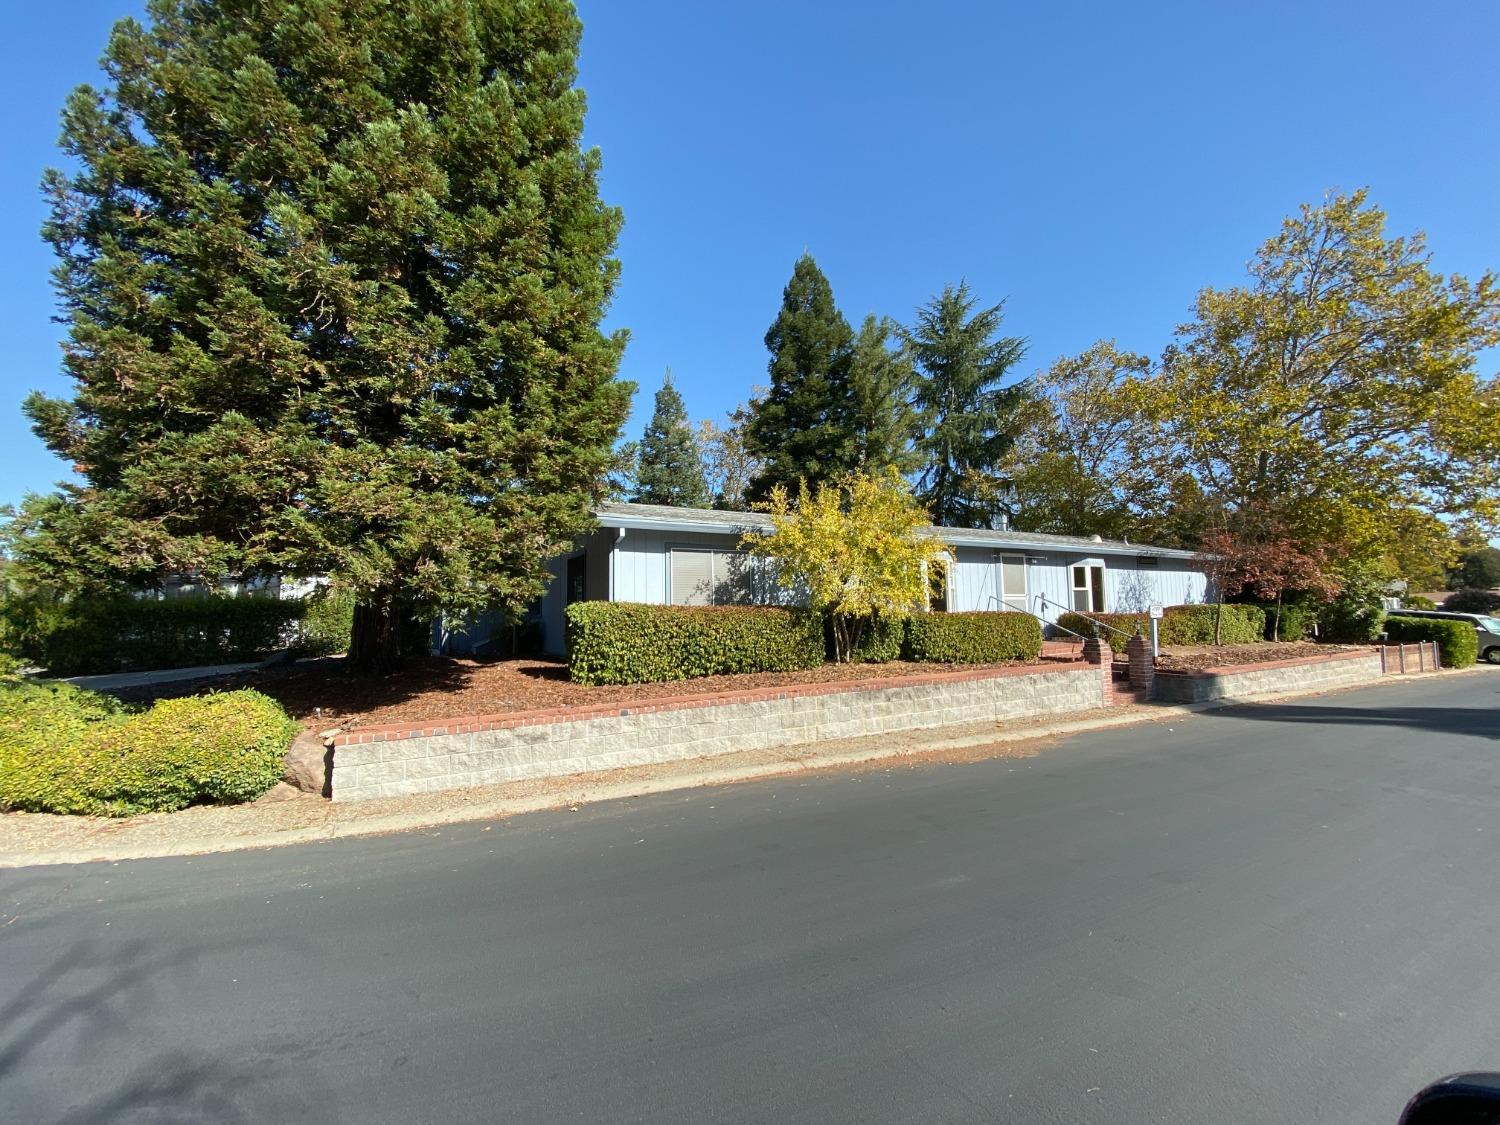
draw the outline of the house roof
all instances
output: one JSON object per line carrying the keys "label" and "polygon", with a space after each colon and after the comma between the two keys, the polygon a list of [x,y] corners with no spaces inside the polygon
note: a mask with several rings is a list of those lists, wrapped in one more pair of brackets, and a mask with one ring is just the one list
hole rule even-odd
{"label": "house roof", "polygon": [[[771,519],[763,513],[727,511],[632,503],[605,503],[594,510],[598,522],[605,527],[663,531],[736,534],[754,530],[769,530]],[[1011,531],[933,527],[931,531],[951,546],[1032,549],[1050,548],[1077,554],[1107,554],[1182,559],[1194,559],[1193,552],[1114,540]]]}

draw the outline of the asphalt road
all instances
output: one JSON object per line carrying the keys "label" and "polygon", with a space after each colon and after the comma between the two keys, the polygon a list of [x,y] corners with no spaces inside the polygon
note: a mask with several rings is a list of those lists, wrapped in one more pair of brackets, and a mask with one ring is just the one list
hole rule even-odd
{"label": "asphalt road", "polygon": [[755,783],[406,835],[215,857],[0,872],[0,1122],[534,1122],[1393,1122],[1407,1094],[1445,1071],[1500,1067],[1500,670],[1074,737],[1037,757]]}

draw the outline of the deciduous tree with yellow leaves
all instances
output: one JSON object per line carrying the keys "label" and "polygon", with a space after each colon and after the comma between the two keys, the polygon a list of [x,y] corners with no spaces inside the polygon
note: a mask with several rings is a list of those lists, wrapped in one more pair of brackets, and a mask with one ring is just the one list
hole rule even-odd
{"label": "deciduous tree with yellow leaves", "polygon": [[795,499],[779,484],[759,507],[771,516],[772,530],[746,534],[741,544],[752,553],[770,560],[783,587],[805,593],[810,605],[824,612],[831,622],[836,660],[847,663],[852,657],[867,626],[878,616],[901,616],[923,607],[927,598],[929,565],[949,557],[950,548],[930,530],[927,513],[912,495],[909,485],[893,468],[876,474],[851,473],[811,489],[802,481]]}

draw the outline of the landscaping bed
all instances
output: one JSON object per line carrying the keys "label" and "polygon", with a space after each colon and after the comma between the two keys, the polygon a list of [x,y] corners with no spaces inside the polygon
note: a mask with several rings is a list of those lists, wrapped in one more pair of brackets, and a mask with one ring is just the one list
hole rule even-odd
{"label": "landscaping bed", "polygon": [[[586,686],[570,682],[565,661],[536,658],[485,662],[457,659],[431,658],[413,660],[398,673],[370,680],[349,676],[337,660],[310,661],[285,668],[260,670],[214,681],[212,687],[251,686],[277,700],[308,729],[425,722],[463,716],[721,693],[738,690],[858,680],[895,679],[957,670],[961,666],[897,661],[877,664],[828,664],[808,670],[722,675],[655,683]],[[180,681],[113,692],[131,702],[195,694],[206,688],[203,681]],[[981,672],[988,668],[1020,666],[1023,662],[962,666],[963,671]]]}
{"label": "landscaping bed", "polygon": [[1230,646],[1171,646],[1162,648],[1157,666],[1161,671],[1195,671],[1240,665],[1372,651],[1369,645],[1347,645],[1264,642],[1253,644]]}

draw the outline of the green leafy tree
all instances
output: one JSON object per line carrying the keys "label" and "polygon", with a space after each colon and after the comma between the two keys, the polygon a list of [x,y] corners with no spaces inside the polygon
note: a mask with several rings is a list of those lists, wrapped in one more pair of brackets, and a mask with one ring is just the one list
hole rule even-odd
{"label": "green leafy tree", "polygon": [[115,27],[104,60],[111,87],[76,89],[63,112],[63,147],[78,171],[47,173],[52,212],[44,232],[60,259],[55,278],[69,328],[65,365],[77,388],[68,401],[33,396],[25,407],[49,447],[79,467],[87,482],[26,510],[22,556],[59,559],[131,582],[166,572],[327,574],[357,599],[350,658],[359,669],[384,669],[399,657],[408,618],[487,605],[520,608],[545,589],[545,562],[589,526],[631,392],[616,376],[625,335],[598,329],[619,272],[612,254],[622,217],[598,198],[599,154],[580,149],[586,99],[574,85],[581,24],[568,0],[306,0],[248,4],[150,0],[148,26],[127,18]]}
{"label": "green leafy tree", "polygon": [[910,487],[895,469],[888,467],[876,473],[850,473],[835,482],[823,482],[813,489],[800,482],[795,501],[783,486],[774,486],[769,500],[759,506],[771,516],[771,530],[746,534],[741,544],[752,553],[771,561],[781,586],[807,595],[810,605],[824,612],[830,621],[837,661],[853,660],[863,634],[877,617],[896,618],[926,606],[931,566],[951,556],[951,549],[929,531],[927,513],[912,495]]}
{"label": "green leafy tree", "polygon": [[1500,341],[1500,288],[1490,272],[1474,281],[1433,271],[1422,236],[1387,237],[1385,215],[1360,192],[1302,208],[1257,252],[1246,286],[1201,291],[1193,318],[1164,358],[1160,377],[1151,381],[1149,411],[1160,425],[1161,444],[1154,459],[1163,474],[1186,476],[1232,511],[1258,506],[1276,514],[1302,546],[1342,542],[1352,556],[1389,566],[1401,531],[1420,513],[1445,519],[1472,518],[1489,530],[1500,517],[1500,383],[1476,374],[1477,354]]}
{"label": "green leafy tree", "polygon": [[1078,356],[1060,358],[1035,380],[1037,393],[1030,424],[1022,431],[1010,457],[1018,504],[1013,524],[1019,530],[1085,536],[1094,534],[1119,539],[1135,530],[1141,510],[1153,507],[1150,501],[1160,480],[1143,457],[1141,447],[1145,424],[1141,414],[1139,390],[1152,365],[1147,357],[1119,349],[1114,341],[1098,341]]}
{"label": "green leafy tree", "polygon": [[741,403],[728,414],[728,426],[721,426],[708,418],[700,422],[695,437],[714,507],[724,510],[749,511],[747,495],[751,482],[761,468],[760,461],[749,451],[745,433],[750,411]]}
{"label": "green leafy tree", "polygon": [[682,397],[674,386],[669,368],[656,395],[653,415],[644,432],[640,445],[634,498],[637,502],[688,507],[709,507],[710,495],[701,460]]}
{"label": "green leafy tree", "polygon": [[784,292],[781,310],[765,336],[771,384],[765,395],[753,400],[746,432],[747,449],[763,463],[748,492],[752,501],[767,498],[776,484],[794,490],[804,478],[812,485],[837,479],[855,466],[857,454],[850,408],[848,362],[853,332],[837,308],[829,282],[809,253],[799,258]]}
{"label": "green leafy tree", "polygon": [[1500,548],[1485,546],[1468,550],[1459,559],[1453,574],[1456,588],[1486,590],[1500,587]]}
{"label": "green leafy tree", "polygon": [[914,470],[918,462],[912,444],[918,429],[916,412],[911,402],[915,374],[909,350],[900,337],[900,327],[889,320],[867,315],[854,339],[848,356],[848,377],[855,466],[864,472],[874,472],[892,467],[903,473]]}
{"label": "green leafy tree", "polygon": [[1002,385],[1026,352],[1025,339],[999,335],[1004,303],[980,309],[965,283],[949,287],[917,312],[916,324],[905,333],[918,371],[913,402],[921,413],[921,433],[915,445],[922,462],[917,495],[938,525],[969,528],[993,527],[1003,520],[1011,505],[1011,488],[1002,468],[1028,418],[1032,394],[1025,382]]}

